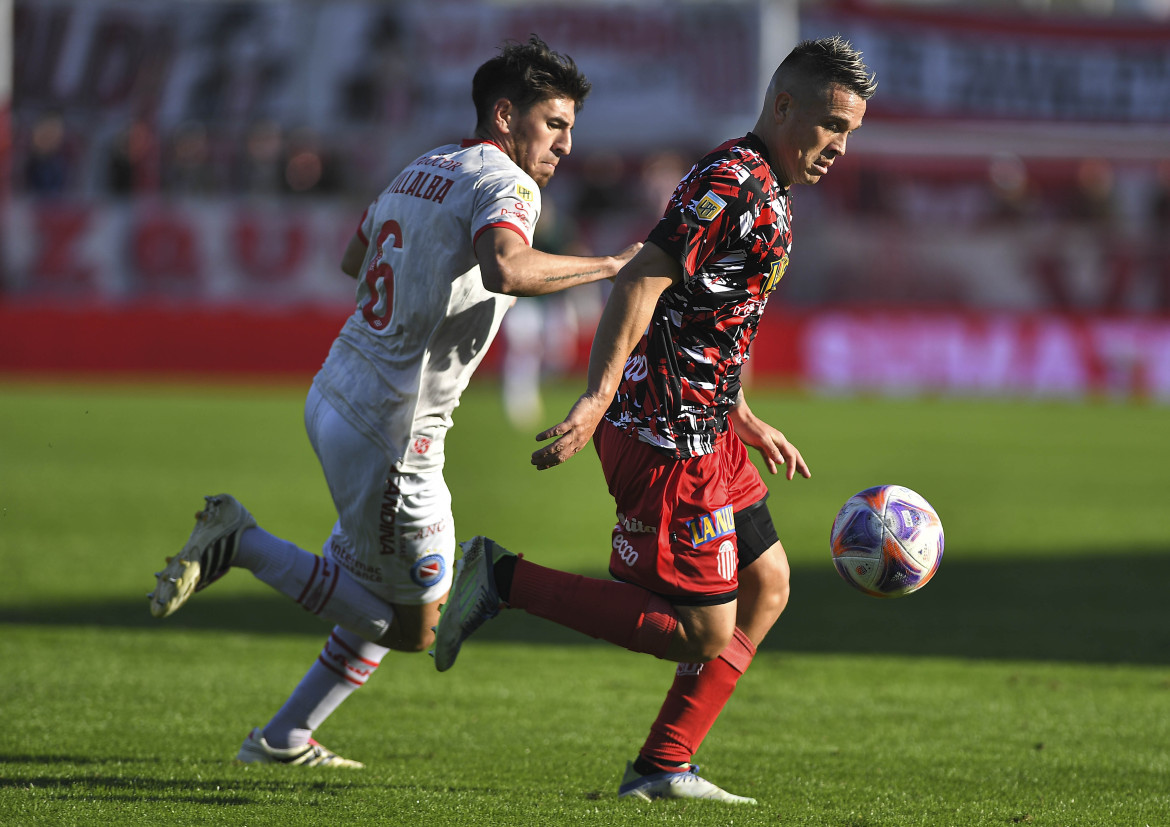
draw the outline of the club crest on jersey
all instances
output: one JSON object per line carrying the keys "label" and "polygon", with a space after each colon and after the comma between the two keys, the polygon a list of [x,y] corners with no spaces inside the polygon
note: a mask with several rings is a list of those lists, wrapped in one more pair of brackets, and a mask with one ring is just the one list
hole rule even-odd
{"label": "club crest on jersey", "polygon": [[768,277],[763,290],[765,294],[769,293],[776,288],[778,282],[785,275],[789,260],[787,254],[784,257],[772,263]]}
{"label": "club crest on jersey", "polygon": [[703,221],[710,221],[722,211],[726,206],[726,202],[712,192],[708,192],[703,197],[696,205],[695,209],[697,217]]}
{"label": "club crest on jersey", "polygon": [[446,565],[442,555],[436,553],[426,555],[415,562],[410,571],[410,575],[414,583],[420,587],[427,588],[435,585],[443,579],[446,569]]}
{"label": "club crest on jersey", "polygon": [[531,203],[534,199],[534,193],[528,188],[520,184],[516,184],[516,193],[523,201]]}
{"label": "club crest on jersey", "polygon": [[735,529],[733,511],[733,506],[729,504],[685,523],[690,532],[693,546],[697,548],[712,541],[734,533]]}

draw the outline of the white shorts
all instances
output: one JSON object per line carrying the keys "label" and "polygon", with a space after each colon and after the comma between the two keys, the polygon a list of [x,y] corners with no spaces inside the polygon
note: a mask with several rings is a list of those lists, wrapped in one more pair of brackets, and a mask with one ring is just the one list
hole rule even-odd
{"label": "white shorts", "polygon": [[305,428],[321,465],[339,517],[323,552],[378,597],[392,604],[421,605],[436,601],[446,595],[452,581],[455,545],[451,497],[441,471],[405,474],[396,472],[383,450],[345,420],[313,386],[310,390],[305,405]]}

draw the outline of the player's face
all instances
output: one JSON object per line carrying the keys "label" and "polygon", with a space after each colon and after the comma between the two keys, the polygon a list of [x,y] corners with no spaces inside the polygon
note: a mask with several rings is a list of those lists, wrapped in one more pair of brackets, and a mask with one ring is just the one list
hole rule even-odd
{"label": "player's face", "polygon": [[867,101],[841,86],[832,85],[821,95],[805,95],[800,98],[783,95],[777,101],[778,124],[773,145],[769,147],[786,185],[797,184],[809,185],[817,183],[829,170],[838,157],[845,154],[848,136],[861,125]]}
{"label": "player's face", "polygon": [[525,109],[512,109],[507,120],[511,159],[543,188],[552,177],[559,160],[570,153],[572,144],[571,131],[575,121],[575,103],[567,98],[551,98],[536,103]]}

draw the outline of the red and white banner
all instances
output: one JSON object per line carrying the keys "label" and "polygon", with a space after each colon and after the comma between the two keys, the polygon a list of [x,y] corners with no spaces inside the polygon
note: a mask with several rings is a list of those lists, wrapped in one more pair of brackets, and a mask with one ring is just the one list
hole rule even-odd
{"label": "red and white banner", "polygon": [[829,311],[815,314],[801,325],[798,338],[799,378],[807,386],[826,391],[873,392],[888,394],[939,394],[1052,398],[1080,398],[1091,395],[1136,396],[1170,402],[1170,319],[1088,318],[1070,316],[910,312]]}
{"label": "red and white banner", "polygon": [[[751,382],[793,384],[825,393],[875,393],[885,395],[939,395],[1071,400],[1092,397],[1137,398],[1170,404],[1170,318],[1150,319],[943,312],[900,312],[826,309],[798,313],[771,307],[762,322],[749,363]],[[267,376],[307,381],[319,366],[348,311],[303,305],[268,311],[244,305],[217,308],[153,301],[76,308],[61,304],[0,301],[0,373],[31,375],[239,376],[250,379]],[[563,365],[564,370],[585,370],[592,329],[581,331],[576,365]],[[506,335],[492,349],[482,371],[498,369],[509,345]]]}
{"label": "red and white banner", "polygon": [[973,9],[959,13],[843,2],[827,7],[811,7],[801,20],[802,38],[841,33],[863,51],[868,65],[877,73],[880,87],[866,118],[894,117],[1144,124],[1170,124],[1170,25],[1100,18],[993,13]]}
{"label": "red and white banner", "polygon": [[235,199],[189,200],[138,199],[134,201],[34,199],[14,199],[3,214],[0,229],[5,236],[0,291],[23,300],[48,300],[76,308],[85,304],[151,300],[207,305],[235,303],[271,310],[305,302],[340,303],[352,301],[353,281],[341,273],[340,260],[346,244],[355,231],[365,206],[328,201],[295,201]]}

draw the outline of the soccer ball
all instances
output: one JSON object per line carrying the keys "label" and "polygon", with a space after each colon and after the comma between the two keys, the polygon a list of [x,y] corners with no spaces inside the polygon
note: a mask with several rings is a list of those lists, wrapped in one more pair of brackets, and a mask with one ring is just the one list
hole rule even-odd
{"label": "soccer ball", "polygon": [[842,577],[851,585],[868,595],[876,597],[899,597],[918,590],[928,582],[936,571],[943,556],[944,539],[941,521],[932,506],[916,492],[899,485],[883,485],[866,489],[850,497],[838,513],[832,527],[830,540],[833,563]]}

